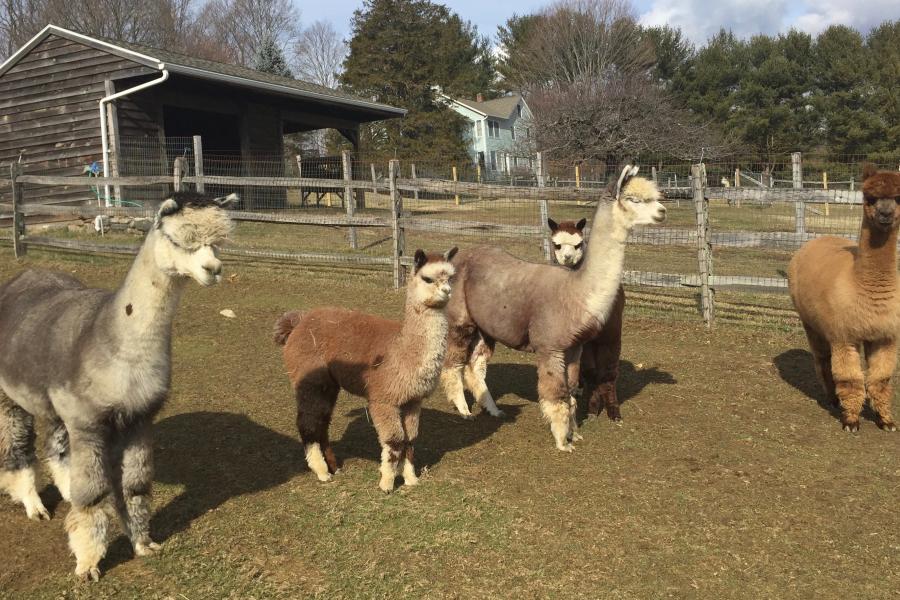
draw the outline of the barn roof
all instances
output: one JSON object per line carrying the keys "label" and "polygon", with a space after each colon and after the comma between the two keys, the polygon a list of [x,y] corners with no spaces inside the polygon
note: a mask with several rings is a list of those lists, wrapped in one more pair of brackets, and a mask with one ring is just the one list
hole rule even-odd
{"label": "barn roof", "polygon": [[121,41],[86,35],[50,24],[46,27],[15,53],[0,65],[0,77],[48,36],[55,35],[84,44],[159,70],[165,69],[172,73],[244,87],[266,92],[315,100],[382,113],[385,118],[405,115],[406,110],[362,98],[342,91],[295,79],[265,73],[248,68],[189,56],[166,50]]}

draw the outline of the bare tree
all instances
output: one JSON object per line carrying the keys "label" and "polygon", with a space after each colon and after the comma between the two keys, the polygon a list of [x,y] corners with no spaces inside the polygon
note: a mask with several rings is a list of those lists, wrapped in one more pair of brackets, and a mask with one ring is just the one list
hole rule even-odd
{"label": "bare tree", "polygon": [[686,157],[699,155],[701,147],[715,146],[707,129],[691,124],[686,114],[677,110],[651,73],[655,60],[653,46],[642,32],[626,0],[564,0],[543,10],[529,27],[515,54],[505,58],[507,79],[525,90],[534,116],[532,126],[537,148],[561,158],[581,159],[596,158],[614,163],[624,156],[649,151],[659,151]]}
{"label": "bare tree", "polygon": [[48,0],[0,0],[0,54],[4,60],[23,45],[43,27],[46,23],[45,17]]}
{"label": "bare tree", "polygon": [[299,16],[290,0],[210,0],[203,8],[199,20],[204,26],[205,34],[210,38],[220,40],[231,55],[231,61],[247,66],[251,65],[258,50],[269,39],[275,40],[282,49],[290,46],[296,36],[299,20]]}
{"label": "bare tree", "polygon": [[294,46],[294,69],[300,79],[328,87],[333,89],[337,86],[344,59],[347,53],[347,45],[340,37],[330,22],[322,21],[317,21],[308,27],[302,30]]}

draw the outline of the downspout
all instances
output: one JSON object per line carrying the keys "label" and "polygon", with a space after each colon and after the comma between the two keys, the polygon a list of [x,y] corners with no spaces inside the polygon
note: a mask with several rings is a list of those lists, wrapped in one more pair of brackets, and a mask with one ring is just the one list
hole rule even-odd
{"label": "downspout", "polygon": [[[165,82],[169,78],[169,73],[164,63],[159,63],[157,68],[161,70],[161,75],[158,79],[151,80],[128,89],[103,97],[99,102],[101,133],[102,153],[103,173],[104,179],[108,177],[109,149],[107,130],[106,106],[109,102],[133,93]],[[105,206],[110,208],[110,189],[107,183],[104,187]]]}

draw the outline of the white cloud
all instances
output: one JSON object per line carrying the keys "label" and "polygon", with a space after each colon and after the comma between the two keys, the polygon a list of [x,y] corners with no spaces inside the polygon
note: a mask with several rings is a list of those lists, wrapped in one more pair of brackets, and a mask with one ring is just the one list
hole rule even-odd
{"label": "white cloud", "polygon": [[648,10],[639,16],[642,24],[649,25],[668,25],[681,28],[685,35],[697,44],[703,44],[721,28],[730,29],[739,37],[745,38],[757,34],[776,34],[795,28],[815,35],[831,25],[838,24],[848,25],[865,33],[885,20],[900,19],[900,3],[896,0],[868,0],[864,3],[857,0],[808,0],[798,3],[784,0],[686,0],[652,0]]}

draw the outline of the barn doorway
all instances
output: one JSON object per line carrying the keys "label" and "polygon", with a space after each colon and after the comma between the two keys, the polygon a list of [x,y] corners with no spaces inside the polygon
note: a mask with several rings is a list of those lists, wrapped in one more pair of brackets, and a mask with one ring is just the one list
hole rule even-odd
{"label": "barn doorway", "polygon": [[204,153],[239,157],[241,155],[240,120],[239,116],[170,106],[164,106],[164,129],[166,138],[200,136],[202,137]]}

